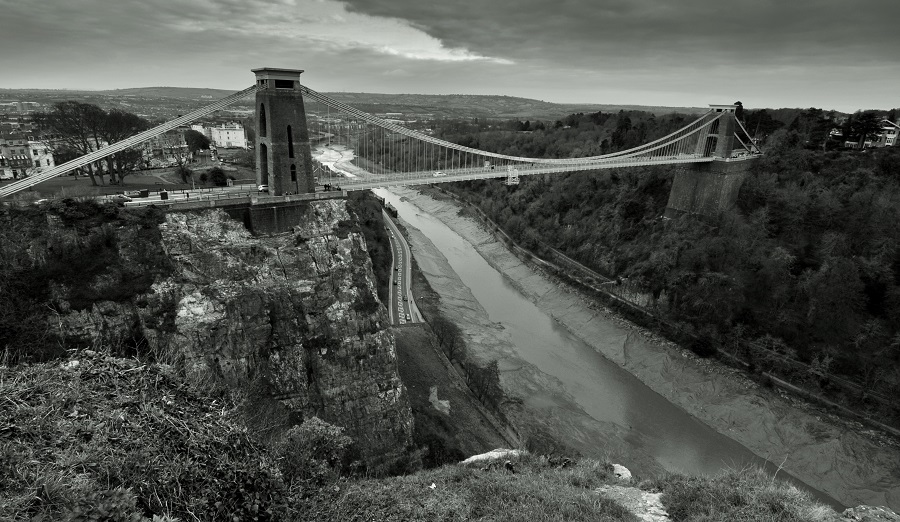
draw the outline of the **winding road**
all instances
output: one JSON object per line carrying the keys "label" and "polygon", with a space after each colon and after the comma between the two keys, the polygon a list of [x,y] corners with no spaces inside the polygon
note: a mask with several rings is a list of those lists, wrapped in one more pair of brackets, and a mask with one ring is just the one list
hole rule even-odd
{"label": "winding road", "polygon": [[394,222],[392,217],[384,210],[382,210],[384,222],[389,233],[392,255],[392,261],[388,305],[391,323],[396,326],[408,323],[422,322],[422,318],[416,306],[411,290],[411,251],[406,240]]}

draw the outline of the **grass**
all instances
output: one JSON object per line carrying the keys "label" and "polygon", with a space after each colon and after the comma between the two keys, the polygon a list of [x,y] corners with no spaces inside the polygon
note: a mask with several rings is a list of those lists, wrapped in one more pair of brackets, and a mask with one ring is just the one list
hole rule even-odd
{"label": "grass", "polygon": [[212,396],[187,387],[170,367],[86,351],[65,362],[0,367],[0,520],[93,520],[101,510],[110,516],[99,520],[131,520],[141,516],[173,516],[185,520],[222,520],[237,516],[242,520],[255,511],[265,520],[284,508],[284,490],[275,462],[244,430],[229,398]]}
{"label": "grass", "polygon": [[787,483],[774,479],[761,469],[728,470],[715,477],[694,477],[677,474],[669,475],[649,482],[643,487],[663,491],[662,501],[673,521],[692,522],[733,521],[738,522],[824,522],[840,520],[837,514],[829,507],[814,502],[808,494]]}
{"label": "grass", "polygon": [[[319,423],[294,431],[300,438],[286,451],[275,444],[268,446],[251,438],[234,399],[187,386],[172,367],[82,350],[63,362],[0,367],[0,520],[146,520],[154,516],[193,520],[432,521],[436,520],[547,521],[574,520],[637,521],[622,505],[595,492],[598,487],[615,482],[611,464],[591,459],[561,460],[526,453],[510,458],[513,472],[500,463],[465,466],[453,464],[396,477],[348,476],[346,468],[325,469],[331,456],[320,462],[322,445],[315,436],[339,431]],[[662,502],[675,521],[800,522],[839,521],[832,509],[812,502],[808,495],[757,470],[737,470],[714,477],[691,477],[675,474],[641,482],[640,489],[663,493]]]}
{"label": "grass", "polygon": [[[419,447],[427,447],[423,460],[425,467],[433,467],[448,463],[457,462],[469,456],[500,447],[510,446],[484,417],[475,397],[469,392],[463,380],[452,372],[441,353],[435,347],[435,339],[425,324],[420,327],[395,329],[399,374],[407,390],[414,418],[414,443]],[[429,399],[431,386],[437,386],[439,400],[450,401],[450,414],[446,415],[435,409]]]}
{"label": "grass", "polygon": [[573,467],[562,468],[545,458],[526,454],[510,459],[516,472],[511,473],[502,466],[489,466],[470,468],[454,465],[423,471],[414,475],[375,480],[360,480],[344,483],[338,492],[333,489],[323,490],[309,505],[305,520],[338,521],[345,522],[366,520],[389,521],[413,520],[442,521],[472,520],[511,521],[527,520],[532,522],[568,520],[617,521],[638,521],[620,504],[594,494],[593,489],[612,480],[611,467],[594,461],[579,462]]}

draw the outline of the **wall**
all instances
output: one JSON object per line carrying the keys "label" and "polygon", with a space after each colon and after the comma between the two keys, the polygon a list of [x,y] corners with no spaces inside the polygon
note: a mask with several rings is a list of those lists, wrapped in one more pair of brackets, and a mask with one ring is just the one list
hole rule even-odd
{"label": "wall", "polygon": [[699,163],[676,171],[665,213],[665,217],[674,218],[686,213],[699,214],[713,216],[732,207],[735,203],[741,186],[752,165],[752,160],[729,161],[725,160],[716,160],[709,163]]}

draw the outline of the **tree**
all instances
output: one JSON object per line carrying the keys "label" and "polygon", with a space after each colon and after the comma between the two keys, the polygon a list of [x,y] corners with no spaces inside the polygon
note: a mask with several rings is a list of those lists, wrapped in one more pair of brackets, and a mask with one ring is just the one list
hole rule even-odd
{"label": "tree", "polygon": [[[101,138],[108,144],[112,144],[128,138],[149,128],[149,122],[134,114],[117,109],[113,109],[106,113],[99,131]],[[122,179],[140,160],[142,156],[140,151],[133,149],[129,149],[109,156],[106,159],[111,184],[117,183],[116,171]]]}
{"label": "tree", "polygon": [[851,138],[857,141],[861,149],[866,140],[875,139],[881,128],[881,119],[876,111],[864,111],[860,113],[857,113],[851,121],[849,130]]}
{"label": "tree", "polygon": [[191,129],[184,133],[184,138],[189,152],[194,153],[200,150],[208,150],[210,146],[210,141],[205,135],[195,130]]}
{"label": "tree", "polygon": [[[52,151],[58,164],[64,163],[60,156],[65,156],[67,161],[97,150],[106,145],[118,142],[149,128],[149,122],[133,114],[115,108],[107,112],[96,105],[74,101],[56,102],[50,112],[35,114],[35,120],[40,127],[59,137],[54,140],[48,140],[44,142]],[[106,161],[111,183],[117,183],[116,172],[123,176],[136,164],[140,153],[133,150],[126,150],[107,157]],[[97,185],[93,165],[87,165],[87,171],[93,184]],[[102,163],[98,161],[96,167],[102,184]]]}
{"label": "tree", "polygon": [[[222,169],[218,167],[213,167],[208,173],[208,179],[217,186],[226,186],[228,182],[227,176]],[[203,181],[202,177],[200,181]]]}
{"label": "tree", "polygon": [[[36,115],[35,119],[41,125],[60,137],[56,146],[63,145],[76,152],[79,157],[100,148],[100,133],[106,114],[102,109],[95,105],[70,100],[68,101],[55,103],[50,112]],[[93,163],[86,166],[93,185],[97,185]],[[97,169],[102,184],[102,169],[98,162]]]}

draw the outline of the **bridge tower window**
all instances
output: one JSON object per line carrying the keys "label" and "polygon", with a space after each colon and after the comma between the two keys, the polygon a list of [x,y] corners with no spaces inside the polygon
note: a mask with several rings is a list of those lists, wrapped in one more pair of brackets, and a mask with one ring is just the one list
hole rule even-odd
{"label": "bridge tower window", "polygon": [[259,119],[258,118],[259,124],[259,133],[260,137],[267,137],[267,120],[266,115],[265,104],[260,104]]}
{"label": "bridge tower window", "polygon": [[291,181],[296,183],[297,179],[297,172],[296,165],[291,163],[290,167]]}
{"label": "bridge tower window", "polygon": [[286,131],[287,129],[287,142],[288,148],[289,158],[294,158],[294,149],[293,142],[292,129],[291,125],[288,125]]}
{"label": "bridge tower window", "polygon": [[259,161],[261,178],[260,183],[267,186],[269,182],[268,177],[269,179],[268,156],[267,145],[261,143],[259,146]]}

